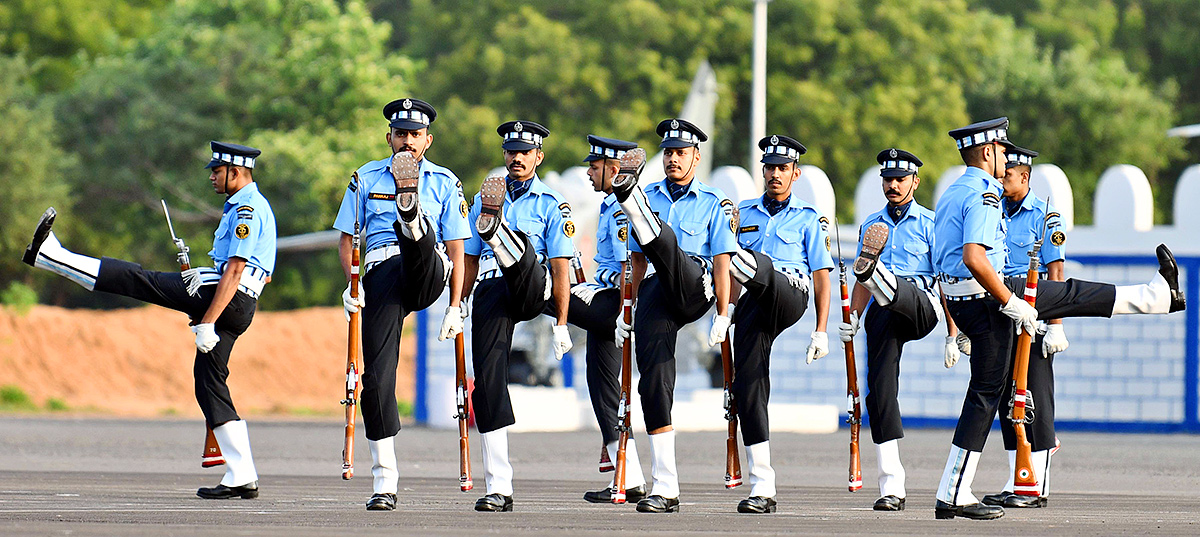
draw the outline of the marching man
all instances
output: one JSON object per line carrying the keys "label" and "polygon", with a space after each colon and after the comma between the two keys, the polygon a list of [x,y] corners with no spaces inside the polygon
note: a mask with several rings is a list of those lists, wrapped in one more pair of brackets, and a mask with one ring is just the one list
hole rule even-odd
{"label": "marching man", "polygon": [[235,410],[227,384],[229,358],[236,339],[249,328],[263,287],[273,271],[276,255],[276,221],[270,206],[254,182],[253,169],[260,151],[246,146],[212,141],[212,156],[206,167],[215,193],[227,195],[210,254],[214,267],[191,269],[186,280],[182,273],[149,271],[134,263],[106,257],[98,259],[65,250],[51,229],[56,215],[52,207],[45,212],[24,255],[24,263],[64,276],[90,291],[108,292],[180,311],[189,315],[197,349],[194,368],[196,397],[207,424],[213,432],[228,467],[218,486],[198,488],[197,495],[204,499],[257,498],[259,494],[258,479],[251,452],[247,426]]}
{"label": "marching man", "polygon": [[[881,511],[901,511],[906,505],[905,473],[900,457],[898,441],[904,437],[898,397],[900,362],[905,343],[923,338],[930,333],[944,315],[942,303],[935,285],[933,261],[934,213],[915,201],[914,195],[921,182],[917,172],[923,161],[906,151],[890,147],[877,154],[887,204],[883,209],[867,217],[860,229],[859,252],[853,268],[858,283],[853,289],[850,323],[839,323],[839,337],[844,342],[851,341],[861,325],[866,329],[868,390],[866,404],[872,436],[878,455],[880,497],[872,508]],[[944,353],[944,367],[952,367],[959,358],[955,326],[949,321]]]}
{"label": "marching man", "polygon": [[[735,281],[730,297],[737,297],[741,286],[747,290],[737,302],[733,322],[737,326],[733,341],[734,367],[735,373],[732,390],[741,423],[741,432],[749,468],[750,496],[737,505],[739,513],[770,513],[776,510],[775,472],[770,463],[769,430],[767,408],[770,392],[769,361],[772,345],[780,333],[797,322],[805,311],[811,293],[817,309],[816,323],[806,355],[808,364],[828,353],[828,338],[825,331],[830,300],[830,271],[833,267],[828,232],[828,220],[811,205],[793,196],[792,186],[799,177],[798,158],[807,151],[800,142],[786,136],[775,135],[761,139],[758,145],[763,150],[762,169],[766,190],[762,196],[739,203],[740,226],[737,231],[739,248],[732,257],[730,273]],[[723,342],[726,334],[715,326],[710,341]]]}

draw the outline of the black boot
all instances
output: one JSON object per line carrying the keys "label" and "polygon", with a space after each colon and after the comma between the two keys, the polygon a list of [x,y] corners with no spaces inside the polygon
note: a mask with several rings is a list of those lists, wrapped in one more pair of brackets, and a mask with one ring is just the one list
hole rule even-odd
{"label": "black boot", "polygon": [[620,169],[618,175],[612,179],[612,189],[617,198],[618,202],[624,202],[637,186],[638,180],[646,162],[646,152],[638,147],[627,152],[620,160]]}
{"label": "black boot", "polygon": [[206,487],[199,488],[196,495],[205,499],[230,499],[239,497],[243,499],[253,499],[259,496],[258,482],[254,481],[244,485],[233,487],[228,487],[220,483],[215,487],[210,488]]}
{"label": "black boot", "polygon": [[[612,503],[612,498],[615,492],[614,488],[610,487],[604,489],[589,491],[584,494],[584,499],[589,502],[594,503]],[[645,485],[626,489],[626,503],[636,503],[645,498],[646,494]]]}
{"label": "black boot", "polygon": [[665,498],[659,495],[652,495],[643,499],[637,503],[637,511],[648,513],[667,513],[679,511],[679,500],[676,498]]}
{"label": "black boot", "polygon": [[509,512],[513,510],[513,501],[512,497],[496,493],[492,493],[486,495],[478,500],[475,505],[475,511],[494,512]]}
{"label": "black boot", "polygon": [[395,510],[397,498],[395,494],[389,493],[376,493],[366,503],[366,510],[378,510],[385,511]]}
{"label": "black boot", "polygon": [[1004,515],[1004,508],[997,506],[991,506],[980,503],[958,506],[937,500],[935,507],[935,517],[938,519],[954,519],[956,516],[978,520],[987,520],[999,518]]}
{"label": "black boot", "polygon": [[1003,506],[1006,500],[1011,496],[1015,496],[1015,493],[1011,491],[1003,491],[996,494],[987,495],[983,497],[982,502],[987,505],[998,506]]}
{"label": "black boot", "polygon": [[1171,290],[1171,302],[1169,312],[1175,312],[1184,310],[1186,306],[1184,294],[1180,291],[1178,281],[1178,267],[1172,253],[1165,244],[1161,244],[1157,247],[1156,252],[1160,267],[1158,272],[1162,275],[1167,282]]}
{"label": "black boot", "polygon": [[905,508],[905,498],[900,498],[894,495],[888,495],[877,499],[872,508],[877,511],[903,511]]}
{"label": "black boot", "polygon": [[863,233],[861,253],[855,261],[853,267],[853,273],[860,282],[868,281],[873,273],[878,257],[887,243],[889,232],[888,226],[880,221],[868,227]]}
{"label": "black boot", "polygon": [[1026,496],[1014,494],[1005,499],[1003,506],[1007,508],[1038,508],[1045,507],[1047,503],[1047,498],[1039,496]]}
{"label": "black boot", "polygon": [[737,507],[737,512],[742,513],[772,513],[776,511],[777,504],[775,499],[761,496],[752,496],[744,500],[740,501]]}
{"label": "black boot", "polygon": [[54,208],[50,207],[44,213],[40,219],[31,242],[28,246],[23,257],[23,262],[34,267],[39,250],[48,236],[56,216],[56,212]]}

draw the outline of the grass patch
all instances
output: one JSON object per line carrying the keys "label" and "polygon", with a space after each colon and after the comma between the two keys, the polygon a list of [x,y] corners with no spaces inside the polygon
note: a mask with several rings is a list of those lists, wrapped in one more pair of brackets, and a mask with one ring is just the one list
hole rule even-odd
{"label": "grass patch", "polygon": [[69,407],[66,402],[58,398],[48,398],[44,406],[47,411],[56,412],[63,412],[69,410]]}
{"label": "grass patch", "polygon": [[398,401],[397,406],[398,411],[401,417],[413,417],[414,408],[413,403],[409,401]]}
{"label": "grass patch", "polygon": [[37,410],[37,407],[26,392],[18,386],[12,385],[6,385],[0,388],[0,410],[11,411],[26,411]]}
{"label": "grass patch", "polygon": [[36,291],[30,287],[22,283],[14,281],[9,284],[9,286],[0,292],[0,304],[12,309],[20,316],[26,315],[38,301],[38,297]]}

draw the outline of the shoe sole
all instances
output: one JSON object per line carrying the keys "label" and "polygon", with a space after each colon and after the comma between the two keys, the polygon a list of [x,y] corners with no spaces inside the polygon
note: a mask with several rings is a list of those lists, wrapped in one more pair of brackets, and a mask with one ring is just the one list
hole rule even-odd
{"label": "shoe sole", "polygon": [[[1167,248],[1165,244],[1161,244],[1157,247],[1156,252],[1160,267],[1158,272],[1164,277],[1172,291],[1171,294],[1171,306],[1168,311],[1172,313],[1186,309],[1186,299],[1179,290],[1178,279],[1178,265],[1171,251]],[[1163,265],[1169,265],[1170,274],[1167,273],[1168,268]]]}
{"label": "shoe sole", "polygon": [[476,511],[481,512],[513,512],[513,506],[509,505],[499,508],[490,508],[493,506],[489,506],[481,508],[478,504],[475,508]]}
{"label": "shoe sole", "polygon": [[954,519],[956,516],[975,520],[990,520],[1000,518],[1004,516],[1003,510],[996,514],[979,517],[975,517],[957,514],[955,510],[935,510],[935,519]]}
{"label": "shoe sole", "polygon": [[222,495],[218,496],[201,494],[198,491],[197,496],[204,499],[212,499],[216,500],[225,499],[255,499],[259,497],[259,490],[251,490],[227,496]]}
{"label": "shoe sole", "polygon": [[493,175],[486,178],[481,186],[481,211],[476,223],[476,230],[482,237],[490,238],[499,227],[501,213],[506,192],[505,180],[503,176]]}
{"label": "shoe sole", "polygon": [[49,235],[56,216],[55,208],[51,207],[44,212],[40,219],[31,242],[27,247],[23,257],[23,262],[31,266],[35,265],[37,255],[42,245]]}
{"label": "shoe sole", "polygon": [[769,506],[763,510],[751,509],[747,508],[745,509],[739,506],[737,511],[738,513],[757,514],[773,513],[776,512],[776,506]]}
{"label": "shoe sole", "polygon": [[853,271],[859,281],[866,281],[872,274],[879,255],[886,245],[889,233],[888,225],[878,222],[868,227],[864,232],[862,240],[862,251],[855,261]]}
{"label": "shoe sole", "polygon": [[395,153],[392,159],[390,168],[394,178],[395,184],[397,209],[401,214],[410,218],[417,213],[419,203],[418,198],[419,164],[413,155],[406,151]]}
{"label": "shoe sole", "polygon": [[873,510],[878,511],[885,511],[890,512],[901,511],[905,510],[905,504],[899,504],[895,506],[889,504],[887,505],[881,505],[877,504],[873,506]]}
{"label": "shoe sole", "polygon": [[636,188],[636,184],[645,165],[647,158],[646,152],[640,148],[635,148],[625,153],[620,160],[620,170],[617,175],[613,178],[612,185],[614,192],[620,192],[622,197],[627,197],[629,192]]}

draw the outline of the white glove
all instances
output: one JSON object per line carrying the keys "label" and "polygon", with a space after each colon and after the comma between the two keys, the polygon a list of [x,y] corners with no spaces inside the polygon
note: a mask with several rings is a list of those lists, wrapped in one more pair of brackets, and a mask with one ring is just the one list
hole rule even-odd
{"label": "white glove", "polygon": [[840,340],[844,343],[852,341],[854,336],[859,329],[860,319],[857,312],[850,312],[850,322],[848,323],[843,322],[838,325],[839,336]]}
{"label": "white glove", "polygon": [[630,338],[632,328],[631,324],[626,324],[623,318],[623,314],[618,314],[616,319],[615,338],[617,347],[621,347],[626,339]]}
{"label": "white glove", "polygon": [[1035,308],[1016,294],[1014,293],[1007,302],[1000,310],[1003,314],[1007,316],[1015,322],[1018,335],[1023,330],[1032,335],[1035,331],[1037,319],[1037,312]]}
{"label": "white glove", "polygon": [[561,360],[566,353],[572,349],[572,342],[566,325],[556,325],[552,327],[553,341],[553,347],[556,359]]}
{"label": "white glove", "polygon": [[462,333],[464,328],[463,323],[463,317],[461,314],[460,307],[449,306],[446,309],[439,333],[438,340],[445,340],[453,338],[458,334]]}
{"label": "white glove", "polygon": [[1047,358],[1054,354],[1065,351],[1069,345],[1063,325],[1059,324],[1048,324],[1043,340],[1043,358]]}
{"label": "white glove", "polygon": [[710,331],[708,342],[710,347],[726,341],[727,333],[731,323],[731,318],[725,315],[715,314],[712,321],[712,327]]}
{"label": "white glove", "polygon": [[212,323],[202,323],[191,327],[192,332],[196,335],[195,340],[195,347],[202,353],[208,353],[214,348],[220,340],[219,336],[215,333],[215,325]]}
{"label": "white glove", "polygon": [[811,333],[811,341],[806,352],[806,363],[810,364],[814,361],[828,354],[828,338],[826,332],[821,332],[815,331]]}
{"label": "white glove", "polygon": [[964,355],[971,355],[971,342],[968,336],[964,333],[960,331],[956,337],[956,341],[959,351]]}
{"label": "white glove", "polygon": [[351,297],[351,288],[349,282],[342,296],[346,321],[349,322],[351,313],[359,312],[361,308],[365,306],[365,293],[360,280],[357,300]]}
{"label": "white glove", "polygon": [[597,292],[602,289],[600,286],[592,283],[581,283],[571,287],[570,292],[584,302],[585,304],[590,305]]}
{"label": "white glove", "polygon": [[944,357],[944,366],[948,369],[953,367],[958,361],[960,357],[960,349],[955,337],[946,336],[945,340]]}
{"label": "white glove", "polygon": [[471,308],[470,307],[470,295],[460,301],[460,305],[461,313],[460,311],[461,318],[465,320],[469,316]]}

